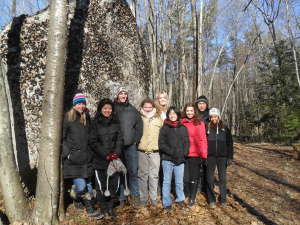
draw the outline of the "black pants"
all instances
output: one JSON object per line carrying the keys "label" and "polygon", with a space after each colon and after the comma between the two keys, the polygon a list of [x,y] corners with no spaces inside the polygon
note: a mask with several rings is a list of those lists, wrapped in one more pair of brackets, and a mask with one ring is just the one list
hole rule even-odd
{"label": "black pants", "polygon": [[199,159],[199,157],[188,157],[186,163],[185,162],[184,175],[184,182],[199,181],[200,177],[200,166],[198,165]]}
{"label": "black pants", "polygon": [[117,202],[119,198],[117,193],[119,188],[119,173],[115,173],[114,176],[113,176],[109,178],[108,189],[110,192],[110,197],[106,197],[105,195],[105,191],[107,186],[107,180],[106,171],[104,170],[96,170],[95,173],[95,186],[97,193],[97,197],[96,195],[97,202],[108,201],[112,200]]}
{"label": "black pants", "polygon": [[227,157],[221,157],[209,156],[207,159],[208,161],[206,169],[207,189],[208,202],[210,203],[212,202],[216,202],[216,199],[214,189],[214,176],[216,167],[217,165],[219,178],[220,200],[220,203],[226,203],[226,168],[227,170],[226,161]]}

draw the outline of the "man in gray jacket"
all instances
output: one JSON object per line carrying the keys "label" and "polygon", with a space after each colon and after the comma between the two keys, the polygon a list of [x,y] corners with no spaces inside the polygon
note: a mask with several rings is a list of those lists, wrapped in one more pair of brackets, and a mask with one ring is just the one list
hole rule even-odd
{"label": "man in gray jacket", "polygon": [[[128,171],[129,179],[129,184],[131,199],[131,203],[135,208],[138,212],[142,206],[140,202],[139,196],[138,173],[138,159],[137,146],[139,143],[143,134],[143,121],[138,110],[129,103],[128,94],[128,90],[124,87],[120,87],[118,90],[117,96],[114,100],[114,105],[115,111],[118,115],[123,132],[124,136],[124,146],[121,158],[126,166]],[[123,193],[124,187],[124,182],[121,182],[120,189],[120,208],[123,207],[126,198]]]}

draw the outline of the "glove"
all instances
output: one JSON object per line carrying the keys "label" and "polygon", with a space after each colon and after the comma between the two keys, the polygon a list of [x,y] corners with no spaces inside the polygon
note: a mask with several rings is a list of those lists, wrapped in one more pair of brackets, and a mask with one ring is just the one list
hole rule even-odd
{"label": "glove", "polygon": [[105,161],[110,161],[118,159],[118,155],[114,153],[111,153],[107,155],[105,159],[107,160]]}
{"label": "glove", "polygon": [[203,164],[204,160],[203,158],[200,158],[198,162],[198,166],[201,166]]}
{"label": "glove", "polygon": [[206,158],[205,157],[203,164],[205,166],[209,165],[208,164],[208,162]]}
{"label": "glove", "polygon": [[226,165],[229,166],[232,164],[233,160],[229,158],[227,158]]}

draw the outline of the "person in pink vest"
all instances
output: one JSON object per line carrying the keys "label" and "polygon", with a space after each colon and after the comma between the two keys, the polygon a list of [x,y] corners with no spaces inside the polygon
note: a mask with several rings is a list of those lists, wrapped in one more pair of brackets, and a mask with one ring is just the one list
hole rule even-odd
{"label": "person in pink vest", "polygon": [[200,166],[206,161],[207,157],[207,142],[205,124],[201,119],[201,118],[196,107],[193,103],[188,103],[184,108],[181,118],[181,123],[187,127],[189,136],[190,143],[189,154],[187,160],[185,164],[185,175],[184,173],[185,179],[185,185],[186,195],[189,199],[188,205],[192,207],[195,203],[196,196],[198,184],[200,177]]}

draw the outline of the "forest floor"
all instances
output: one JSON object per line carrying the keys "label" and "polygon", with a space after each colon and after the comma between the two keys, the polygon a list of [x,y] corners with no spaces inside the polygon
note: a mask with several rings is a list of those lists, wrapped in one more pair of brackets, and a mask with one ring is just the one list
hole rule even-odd
{"label": "forest floor", "polygon": [[[136,212],[130,205],[126,205],[122,212],[116,211],[118,216],[115,220],[107,219],[97,220],[89,218],[84,212],[76,212],[72,203],[68,206],[65,220],[61,224],[152,224],[247,224],[300,224],[300,161],[292,159],[293,151],[292,147],[283,146],[279,146],[263,143],[242,144],[234,143],[235,149],[234,161],[227,171],[227,191],[228,195],[227,200],[228,206],[224,209],[217,203],[216,209],[210,209],[204,194],[198,192],[195,206],[189,208],[189,212],[184,212],[173,203],[173,213],[163,211],[162,203],[160,197],[157,198],[159,204],[155,206],[148,203],[140,212]],[[219,193],[218,184],[217,172],[215,190],[217,194]],[[0,208],[3,212],[3,203],[1,195]]]}

